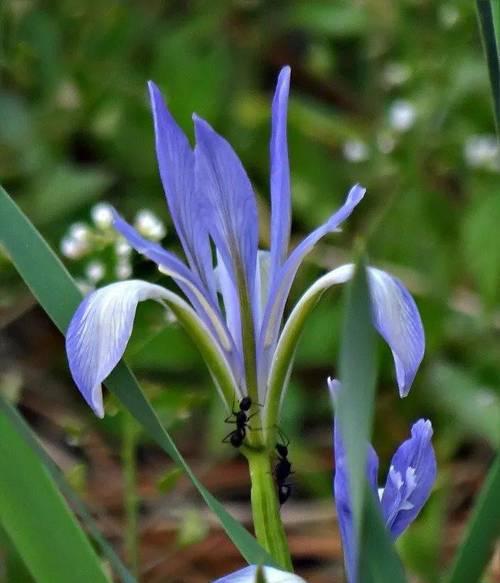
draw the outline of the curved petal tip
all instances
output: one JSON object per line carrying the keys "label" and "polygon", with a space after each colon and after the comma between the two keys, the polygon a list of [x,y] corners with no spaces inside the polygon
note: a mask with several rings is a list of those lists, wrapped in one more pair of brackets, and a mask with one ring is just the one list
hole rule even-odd
{"label": "curved petal tip", "polygon": [[397,381],[401,398],[405,397],[410,389],[425,352],[425,335],[419,312],[414,299],[400,280],[379,269],[369,268],[369,278],[373,309],[374,324],[378,331],[390,346],[395,364]]}
{"label": "curved petal tip", "polygon": [[66,334],[66,350],[71,373],[78,388],[89,405],[98,417],[104,417],[104,411],[101,384],[114,368],[121,358],[131,335],[137,304],[146,299],[159,299],[167,293],[162,287],[138,280],[130,280],[112,284],[93,292],[82,301],[72,318]]}

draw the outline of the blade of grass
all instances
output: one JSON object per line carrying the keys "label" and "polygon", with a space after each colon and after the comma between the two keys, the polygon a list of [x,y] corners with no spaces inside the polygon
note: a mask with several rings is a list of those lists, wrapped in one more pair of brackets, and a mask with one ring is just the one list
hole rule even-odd
{"label": "blade of grass", "polygon": [[359,548],[362,521],[367,444],[370,439],[373,419],[376,369],[375,358],[375,340],[371,314],[371,307],[367,276],[364,262],[360,261],[357,265],[353,281],[347,286],[343,332],[340,353],[340,380],[343,385],[339,395],[337,417],[340,423],[349,469],[349,480],[355,530]]}
{"label": "blade of grass", "polygon": [[359,569],[360,579],[363,583],[405,583],[406,579],[403,567],[386,529],[379,509],[373,494],[365,480],[365,500]]}
{"label": "blade of grass", "polygon": [[101,534],[90,512],[85,504],[69,485],[60,469],[45,451],[38,441],[33,432],[15,408],[0,395],[0,412],[6,415],[17,432],[37,455],[54,480],[61,492],[69,503],[73,510],[80,518],[84,524],[89,534],[94,540],[109,561],[115,572],[123,583],[136,583],[136,579],[131,574],[108,542]]}
{"label": "blade of grass", "polygon": [[487,63],[492,92],[494,113],[497,136],[500,134],[500,66],[499,43],[498,35],[500,23],[498,23],[499,13],[498,0],[495,0],[494,8],[490,0],[476,0],[476,3],[483,45]]}
{"label": "blade of grass", "polygon": [[403,569],[391,542],[366,480],[366,465],[367,445],[371,437],[374,409],[376,373],[375,344],[375,334],[372,322],[372,310],[365,262],[361,260],[357,263],[355,275],[346,292],[345,316],[340,356],[340,378],[342,385],[338,398],[336,418],[339,420],[347,458],[349,474],[349,487],[353,510],[353,517],[358,554],[360,581],[374,583],[405,583],[405,578]]}
{"label": "blade of grass", "polygon": [[8,417],[2,410],[0,416],[0,464],[2,475],[0,482],[0,522],[36,581],[43,583],[67,583],[69,572],[73,583],[108,583],[108,579],[104,574],[98,557],[40,459],[18,433]]}
{"label": "blade of grass", "polygon": [[464,538],[457,552],[450,574],[447,579],[447,583],[474,583],[480,580],[482,574],[492,554],[495,541],[500,538],[500,454],[497,454],[496,459],[490,469],[477,501]]}
{"label": "blade of grass", "polygon": [[[18,271],[38,301],[59,329],[64,333],[72,315],[83,297],[67,270],[36,229],[8,195],[4,189],[0,187],[0,244],[4,247]],[[242,525],[238,523],[198,480],[176,447],[170,436],[161,424],[156,414],[143,393],[134,376],[122,360],[108,378],[105,384],[117,397],[144,429],[187,474],[211,510],[215,513],[229,537],[249,563],[275,565],[274,561]]]}

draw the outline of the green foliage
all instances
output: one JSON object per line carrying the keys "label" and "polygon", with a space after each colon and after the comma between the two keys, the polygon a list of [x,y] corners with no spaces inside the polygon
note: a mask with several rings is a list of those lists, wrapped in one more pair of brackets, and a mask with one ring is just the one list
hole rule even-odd
{"label": "green foliage", "polygon": [[478,499],[464,538],[456,556],[455,561],[448,579],[448,583],[467,583],[479,580],[493,552],[495,542],[500,536],[500,505],[498,501],[500,489],[500,455],[497,455],[496,459],[492,465]]}
{"label": "green foliage", "polygon": [[[68,573],[72,573],[72,580],[81,583],[91,581],[98,583],[106,583],[108,580],[103,571],[98,557],[92,548],[50,476],[46,471],[40,459],[18,433],[3,410],[0,414],[0,464],[2,468],[2,478],[0,486],[0,522],[15,546],[33,577],[42,583],[62,583],[67,581]],[[50,525],[50,536],[45,536],[39,525]]]}
{"label": "green foliage", "polygon": [[360,581],[372,583],[383,583],[384,581],[405,582],[404,571],[394,550],[380,513],[376,505],[366,479],[367,443],[371,441],[372,425],[375,397],[376,364],[375,359],[375,334],[372,323],[370,298],[365,263],[361,260],[357,265],[355,275],[346,292],[345,315],[340,357],[340,379],[342,386],[336,404],[336,421],[340,423],[349,471],[349,481],[353,512],[353,522],[359,550],[359,575]]}

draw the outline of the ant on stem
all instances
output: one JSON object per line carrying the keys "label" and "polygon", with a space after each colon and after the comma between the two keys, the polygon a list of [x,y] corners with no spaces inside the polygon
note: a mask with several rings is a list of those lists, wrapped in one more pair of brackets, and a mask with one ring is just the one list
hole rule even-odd
{"label": "ant on stem", "polygon": [[278,456],[278,461],[273,471],[278,490],[278,495],[280,506],[284,504],[287,501],[291,494],[292,488],[292,484],[286,480],[293,474],[291,462],[288,459],[288,446],[290,442],[282,430],[278,427],[279,436],[283,443],[277,443],[275,449]]}
{"label": "ant on stem", "polygon": [[238,448],[242,445],[246,436],[246,432],[248,429],[252,429],[248,424],[249,420],[256,415],[257,415],[258,411],[248,416],[248,412],[252,406],[252,400],[249,396],[242,398],[239,404],[239,410],[235,411],[233,402],[232,413],[225,419],[225,423],[236,424],[236,428],[227,435],[222,441],[224,443],[230,443],[233,447]]}

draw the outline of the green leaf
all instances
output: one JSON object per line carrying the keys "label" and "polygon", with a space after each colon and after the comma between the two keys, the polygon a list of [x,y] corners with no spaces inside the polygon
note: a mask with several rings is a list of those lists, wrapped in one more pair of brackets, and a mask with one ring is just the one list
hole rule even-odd
{"label": "green leaf", "polygon": [[41,583],[67,583],[69,572],[73,583],[87,583],[91,581],[97,583],[104,583],[108,581],[103,571],[98,557],[39,458],[18,433],[5,412],[0,411],[0,464],[2,475],[0,482],[0,522],[18,551],[35,580]]}
{"label": "green leaf", "polygon": [[447,580],[448,583],[473,583],[479,581],[482,574],[493,552],[495,542],[500,536],[500,454],[498,454],[489,472],[474,509],[472,517],[469,522],[465,536],[457,552],[450,576]]}
{"label": "green leaf", "polygon": [[0,395],[0,413],[5,415],[17,432],[36,454],[52,477],[61,492],[85,525],[89,534],[99,546],[106,557],[123,583],[136,583],[135,579],[130,573],[113,549],[100,532],[97,525],[85,504],[69,485],[63,473],[41,446],[31,429],[13,406]]}
{"label": "green leaf", "polygon": [[477,9],[478,13],[481,33],[487,63],[493,99],[493,106],[497,135],[500,135],[500,61],[498,37],[499,28],[498,17],[499,17],[498,0],[494,0],[494,8],[490,0],[476,0]]}
{"label": "green leaf", "polygon": [[354,276],[346,291],[346,308],[340,355],[340,380],[342,384],[336,403],[336,418],[339,422],[347,458],[355,535],[357,539],[356,546],[359,550],[359,563],[360,581],[378,583],[389,581],[396,583],[405,581],[404,572],[392,545],[371,491],[367,486],[366,473],[367,444],[371,437],[374,409],[376,370],[375,347],[375,333],[372,321],[372,310],[365,262],[361,260],[357,264]]}
{"label": "green leaf", "polygon": [[359,571],[359,580],[365,583],[404,583],[406,579],[402,565],[390,539],[389,535],[383,523],[381,514],[373,494],[365,480],[365,500]]}
{"label": "green leaf", "polygon": [[[0,186],[0,240],[20,274],[44,309],[61,331],[65,331],[71,317],[83,297],[68,272],[35,228]],[[216,514],[227,534],[249,563],[275,565],[273,560],[242,525],[238,523],[198,480],[176,447],[170,436],[162,426],[156,414],[147,400],[131,371],[122,361],[108,378],[105,384],[117,397],[144,429],[187,474],[211,510]]]}
{"label": "green leaf", "polygon": [[361,533],[367,448],[366,444],[370,440],[373,420],[376,372],[375,351],[375,335],[372,323],[371,306],[366,269],[363,260],[357,264],[354,276],[346,291],[345,315],[340,356],[340,379],[342,386],[338,399],[336,417],[340,422],[342,437],[344,442],[349,471],[350,492],[353,510],[353,518],[358,541]]}

